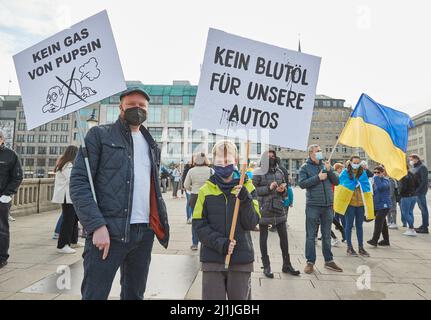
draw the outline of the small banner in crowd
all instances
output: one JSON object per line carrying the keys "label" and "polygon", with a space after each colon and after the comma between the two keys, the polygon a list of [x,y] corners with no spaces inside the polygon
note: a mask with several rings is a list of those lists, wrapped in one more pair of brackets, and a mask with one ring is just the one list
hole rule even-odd
{"label": "small banner in crowd", "polygon": [[[192,121],[193,129],[205,129],[211,132],[230,137],[237,137],[256,142],[262,142],[260,137],[266,136],[271,144],[301,150],[306,150],[309,135],[321,58],[303,53],[282,48],[230,34],[216,29],[210,29],[208,36]],[[267,134],[262,133],[267,129]],[[250,133],[255,130],[255,134]]]}
{"label": "small banner in crowd", "polygon": [[19,83],[28,130],[32,129],[110,96],[126,89],[126,85],[123,73],[108,16],[105,10],[80,22],[17,54],[13,57]]}

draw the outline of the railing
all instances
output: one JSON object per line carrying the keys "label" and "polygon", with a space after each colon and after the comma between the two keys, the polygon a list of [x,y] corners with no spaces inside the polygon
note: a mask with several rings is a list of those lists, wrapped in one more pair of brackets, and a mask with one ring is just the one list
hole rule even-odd
{"label": "railing", "polygon": [[60,209],[60,205],[51,202],[54,189],[54,178],[44,178],[42,179],[24,179],[17,192],[13,197],[11,211],[12,215],[17,216],[29,215],[48,211]]}

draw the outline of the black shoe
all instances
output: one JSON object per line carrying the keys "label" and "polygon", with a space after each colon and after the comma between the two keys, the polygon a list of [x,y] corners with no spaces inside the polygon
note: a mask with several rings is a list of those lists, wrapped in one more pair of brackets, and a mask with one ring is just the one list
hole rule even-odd
{"label": "black shoe", "polygon": [[389,241],[382,240],[378,242],[378,245],[381,246],[390,246],[390,245]]}
{"label": "black shoe", "polygon": [[416,233],[424,234],[428,234],[429,233],[428,228],[415,228]]}
{"label": "black shoe", "polygon": [[261,267],[263,270],[264,275],[268,278],[272,278],[270,279],[274,278],[274,276],[272,272],[271,271],[271,267],[268,265],[269,266]]}
{"label": "black shoe", "polygon": [[370,240],[366,242],[368,243],[368,244],[374,247],[377,247],[378,243],[376,241]]}
{"label": "black shoe", "polygon": [[347,250],[347,255],[350,256],[354,257],[358,257],[358,255],[356,251],[351,247],[348,247]]}
{"label": "black shoe", "polygon": [[287,265],[283,265],[282,272],[285,273],[286,273],[296,276],[300,275],[300,271],[294,269],[291,264],[285,264]]}
{"label": "black shoe", "polygon": [[0,269],[6,266],[8,263],[7,261],[1,261],[0,264]]}

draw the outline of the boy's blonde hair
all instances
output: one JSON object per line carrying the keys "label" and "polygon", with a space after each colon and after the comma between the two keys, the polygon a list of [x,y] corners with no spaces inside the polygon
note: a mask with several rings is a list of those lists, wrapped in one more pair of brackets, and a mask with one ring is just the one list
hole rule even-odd
{"label": "boy's blonde hair", "polygon": [[236,159],[238,153],[236,145],[231,141],[229,140],[221,140],[216,143],[212,149],[213,159],[215,159],[216,155],[223,155],[225,156],[229,154],[233,155]]}

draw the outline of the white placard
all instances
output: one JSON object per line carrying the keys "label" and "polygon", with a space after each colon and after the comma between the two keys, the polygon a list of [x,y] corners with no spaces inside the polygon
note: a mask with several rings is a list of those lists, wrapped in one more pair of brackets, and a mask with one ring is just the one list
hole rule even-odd
{"label": "white placard", "polygon": [[230,137],[237,137],[249,140],[253,142],[263,142],[261,137],[266,137],[270,144],[301,150],[306,150],[313,111],[317,83],[321,58],[237,36],[215,29],[210,29],[208,36],[192,121],[193,129],[205,129],[211,132]]}
{"label": "white placard", "polygon": [[19,83],[28,130],[32,129],[110,96],[126,89],[126,85],[118,54],[108,16],[105,10],[82,21],[19,53],[13,57]]}

